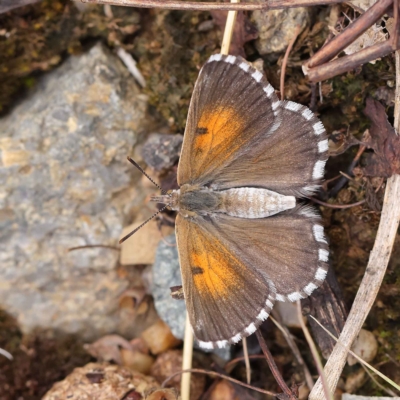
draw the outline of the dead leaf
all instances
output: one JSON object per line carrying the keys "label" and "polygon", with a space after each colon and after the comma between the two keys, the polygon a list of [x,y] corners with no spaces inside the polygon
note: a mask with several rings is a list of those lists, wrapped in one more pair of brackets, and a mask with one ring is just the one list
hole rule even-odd
{"label": "dead leaf", "polygon": [[118,335],[106,335],[95,342],[91,344],[85,344],[84,347],[87,352],[94,357],[100,361],[113,361],[119,365],[123,364],[120,351],[120,347],[125,349],[132,350],[132,345],[127,340],[122,337]]}
{"label": "dead leaf", "polygon": [[369,130],[370,136],[363,144],[369,148],[373,148],[374,152],[370,157],[368,161],[367,166],[363,169],[364,175],[378,177],[389,177],[395,174],[400,174],[400,139],[395,130],[389,122],[384,107],[380,102],[368,97],[366,101],[366,106],[363,113],[371,120],[371,126]]}
{"label": "dead leaf", "polygon": [[[244,44],[249,41],[256,39],[258,36],[258,32],[256,28],[249,20],[243,11],[239,11],[237,15],[236,23],[235,24],[229,51],[229,54],[235,55],[239,55],[245,58]],[[225,27],[227,16],[227,12],[223,11],[210,11],[214,21],[219,27],[223,31]]]}
{"label": "dead leaf", "polygon": [[173,389],[159,389],[149,394],[146,398],[146,400],[178,400],[178,396],[177,392]]}

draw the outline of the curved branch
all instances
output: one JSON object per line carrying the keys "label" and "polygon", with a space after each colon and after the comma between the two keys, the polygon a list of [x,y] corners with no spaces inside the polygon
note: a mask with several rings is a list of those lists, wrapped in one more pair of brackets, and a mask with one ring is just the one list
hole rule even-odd
{"label": "curved branch", "polygon": [[[400,220],[400,175],[394,175],[387,180],[384,202],[379,227],[374,245],[366,270],[345,325],[339,338],[341,344],[337,344],[327,362],[324,369],[330,391],[334,392],[338,381],[346,362],[348,352],[344,346],[350,347],[358,335],[367,316],[375,300],[383,280],[390,257]],[[400,124],[400,57],[399,50],[396,53],[396,91],[395,114],[395,127],[399,132]],[[324,398],[324,394],[321,379],[319,379],[311,392],[309,396],[309,400],[319,400]]]}

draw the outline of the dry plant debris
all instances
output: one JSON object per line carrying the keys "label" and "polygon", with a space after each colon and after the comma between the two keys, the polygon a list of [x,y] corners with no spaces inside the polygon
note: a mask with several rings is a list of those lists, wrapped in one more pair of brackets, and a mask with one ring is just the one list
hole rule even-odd
{"label": "dry plant debris", "polygon": [[370,158],[366,166],[363,170],[366,176],[381,177],[389,177],[395,174],[400,174],[400,138],[393,126],[389,123],[387,114],[383,105],[369,96],[366,101],[366,105],[364,113],[371,121],[371,126],[369,129],[369,138],[362,143],[369,148],[373,148],[374,153]]}
{"label": "dry plant debris", "polygon": [[[121,46],[135,57],[147,83],[145,93],[149,96],[153,114],[158,118],[162,133],[183,133],[191,91],[200,67],[207,57],[218,50],[222,32],[215,27],[223,25],[222,12],[192,12],[112,8],[112,14],[105,15],[103,7],[90,7],[83,13],[67,0],[47,1],[1,16],[0,67],[4,80],[1,84],[0,103],[4,111],[9,110],[21,88],[34,87],[39,74],[56,67],[69,55],[84,52],[93,41],[102,40],[115,49]],[[348,173],[349,177],[333,197],[328,196],[336,181],[326,183],[326,189],[320,193],[320,198],[328,203],[349,204],[361,202],[373,191],[377,206],[372,210],[368,202],[348,209],[338,210],[324,205],[321,209],[333,252],[332,265],[344,294],[343,302],[349,308],[362,278],[376,234],[385,181],[380,176],[387,177],[399,170],[398,158],[399,150],[398,138],[387,119],[393,118],[394,80],[394,60],[389,55],[374,65],[369,64],[312,88],[299,67],[322,46],[329,34],[328,20],[331,8],[319,7],[312,10],[310,22],[298,38],[289,56],[286,71],[286,93],[288,98],[306,104],[313,103],[329,132],[341,132],[343,139],[342,153],[330,159],[327,180],[340,176],[340,171]],[[8,399],[25,396],[39,399],[52,383],[65,377],[74,366],[84,365],[89,357],[70,345],[66,351],[61,342],[44,342],[40,331],[36,340],[21,342],[22,333],[7,327],[8,335],[2,335],[1,346],[11,351],[17,361],[13,364],[0,359],[0,371],[13,387],[0,386],[0,398]],[[155,340],[143,346],[144,337],[136,337],[142,342],[135,344],[127,338],[104,337],[92,347],[94,357],[119,363],[133,376],[138,369],[157,377],[159,383],[172,372],[180,369],[180,350],[165,350],[179,344],[161,323],[144,313],[143,320],[135,319],[137,308],[127,292],[120,305],[129,324],[148,324]],[[379,344],[375,361],[394,380],[399,379],[398,372],[400,341],[397,332],[400,319],[399,286],[400,239],[397,235],[395,250],[377,302],[365,325],[373,333]],[[294,364],[291,349],[268,322],[265,334],[279,371],[288,384],[294,376],[296,382],[304,381],[303,371]],[[248,25],[249,14],[242,14],[237,23],[232,51],[246,55],[254,62],[259,56],[253,41],[257,34]],[[339,388],[374,395],[381,395],[381,389],[355,366],[343,373],[347,386]],[[255,393],[216,378],[209,388],[210,398],[255,398]],[[275,391],[279,390],[271,377],[264,360],[252,360],[254,385]],[[368,127],[371,137],[364,142],[375,152],[369,160],[365,151],[359,158],[360,168],[349,170],[358,149],[351,147],[363,140],[362,135]],[[281,55],[277,63],[267,56],[263,57],[264,69],[275,87],[279,86]],[[176,161],[162,172],[153,171],[167,189],[176,185]],[[103,384],[106,374],[92,369],[80,377],[91,387]],[[315,368],[300,331],[294,329],[292,333],[299,344],[303,358],[314,374]],[[169,389],[159,389],[146,395],[148,399],[177,398],[176,392]],[[229,368],[229,375],[244,380],[245,372],[242,363],[237,363],[234,369]],[[209,370],[221,368],[212,366],[212,355],[199,355],[201,366]],[[128,388],[118,399],[142,398],[136,389]],[[127,277],[133,268],[128,263],[118,271]],[[43,376],[57,360],[58,368],[45,380]],[[194,393],[204,393],[204,376]],[[172,224],[174,218],[166,213],[162,218]],[[259,351],[258,345],[250,342],[251,352]],[[235,356],[240,356],[240,347],[234,347]],[[118,366],[107,366],[120,375]],[[146,307],[151,310],[152,302],[145,300]],[[382,103],[366,99],[371,95]],[[367,103],[366,116],[361,113]],[[160,336],[168,338],[166,346]],[[64,390],[72,381],[63,384]],[[179,386],[179,376],[174,385]]]}

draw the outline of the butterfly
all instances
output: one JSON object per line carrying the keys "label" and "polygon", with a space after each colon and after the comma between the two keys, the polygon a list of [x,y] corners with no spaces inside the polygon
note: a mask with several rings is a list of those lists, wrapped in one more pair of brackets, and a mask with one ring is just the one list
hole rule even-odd
{"label": "butterfly", "polygon": [[189,109],[177,177],[180,189],[153,199],[178,212],[176,220],[176,233],[184,296],[193,333],[201,348],[209,349],[224,347],[254,333],[260,324],[267,319],[276,301],[296,301],[309,295],[322,284],[327,274],[329,251],[320,216],[312,207],[299,204],[296,198],[309,196],[320,186],[328,156],[328,142],[324,126],[307,107],[290,101],[279,101],[273,88],[262,74],[243,58],[230,55],[214,54],[201,69],[195,85]]}

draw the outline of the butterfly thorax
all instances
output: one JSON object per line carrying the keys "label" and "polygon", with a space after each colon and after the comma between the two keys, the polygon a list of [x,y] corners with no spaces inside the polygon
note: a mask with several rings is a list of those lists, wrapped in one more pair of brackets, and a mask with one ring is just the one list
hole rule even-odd
{"label": "butterfly thorax", "polygon": [[296,201],[294,196],[286,196],[267,189],[261,188],[244,187],[221,190],[214,190],[207,187],[195,185],[185,184],[178,190],[172,191],[169,195],[153,197],[153,200],[168,204],[171,209],[178,211],[183,217],[194,217],[197,215],[208,215],[216,213],[224,213],[234,217],[247,218],[264,218],[295,207]]}

